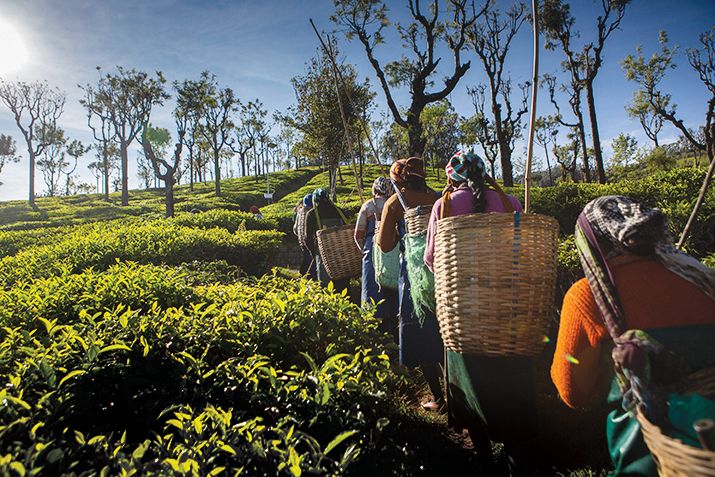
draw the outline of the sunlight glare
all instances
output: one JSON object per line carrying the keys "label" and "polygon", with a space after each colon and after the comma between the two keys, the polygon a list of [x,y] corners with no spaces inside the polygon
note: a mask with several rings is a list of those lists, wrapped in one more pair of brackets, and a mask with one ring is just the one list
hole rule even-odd
{"label": "sunlight glare", "polygon": [[2,19],[0,19],[0,76],[17,71],[27,62],[27,50],[22,37],[15,27]]}

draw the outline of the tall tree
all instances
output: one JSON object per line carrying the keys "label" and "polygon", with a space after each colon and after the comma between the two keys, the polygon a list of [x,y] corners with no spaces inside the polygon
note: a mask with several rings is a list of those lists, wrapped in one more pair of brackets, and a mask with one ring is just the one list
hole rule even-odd
{"label": "tall tree", "polygon": [[[522,117],[528,111],[527,98],[529,83],[523,83],[518,85],[521,91],[521,100],[516,111],[513,107],[513,103],[511,98],[512,88],[512,81],[508,79],[502,82],[496,97],[490,94],[491,110],[494,119],[490,119],[484,106],[486,94],[486,86],[482,84],[468,88],[468,92],[472,99],[478,122],[480,142],[484,148],[485,152],[493,146],[490,142],[494,141],[498,151],[498,155],[487,154],[495,160],[499,156],[504,185],[513,187],[513,172],[511,159],[515,145],[515,140],[521,136],[522,128]],[[494,168],[492,163],[492,172]]]}
{"label": "tall tree", "polygon": [[98,84],[81,87],[85,93],[85,98],[79,102],[88,110],[88,114],[93,115],[110,123],[113,133],[112,139],[118,143],[120,151],[121,163],[121,185],[122,197],[121,204],[127,207],[129,198],[128,191],[128,148],[140,132],[144,123],[148,122],[153,106],[162,104],[170,96],[165,92],[164,85],[166,81],[161,71],[157,71],[155,78],[144,72],[133,69],[129,70],[119,66],[116,73],[108,73],[100,77]]}
{"label": "tall tree", "polygon": [[221,152],[231,144],[231,135],[235,127],[233,115],[239,104],[232,89],[228,87],[221,89],[214,75],[204,70],[199,80],[205,90],[201,113],[201,122],[199,131],[203,139],[210,149],[213,161],[214,169],[215,192],[216,196],[221,196]]}
{"label": "tall tree", "polygon": [[[580,83],[571,81],[569,85],[561,85],[561,91],[567,94],[568,98],[568,102],[575,117],[575,122],[567,122],[564,118],[558,103],[555,97],[557,84],[556,79],[553,75],[547,74],[543,76],[542,83],[546,85],[549,92],[550,100],[556,111],[554,118],[559,124],[570,129],[570,134],[578,134],[578,141],[572,142],[579,145],[583,164],[583,176],[586,182],[590,182],[591,178],[591,170],[589,160],[589,151],[587,147],[584,122],[581,106],[581,87]],[[574,175],[574,180],[576,180],[577,175]]]}
{"label": "tall tree", "polygon": [[[281,120],[300,131],[303,139],[297,144],[301,154],[316,161],[323,160],[328,164],[331,194],[334,196],[337,183],[338,166],[343,159],[349,158],[348,149],[345,142],[346,138],[339,105],[339,100],[343,104],[346,121],[353,138],[357,133],[359,122],[371,105],[374,95],[370,90],[368,81],[359,84],[355,68],[350,65],[338,65],[343,81],[338,101],[331,64],[325,53],[322,51],[306,65],[306,73],[302,76],[296,76],[291,80],[296,96],[297,104],[289,108]],[[352,102],[348,101],[348,94],[352,98]]]}
{"label": "tall tree", "polygon": [[[467,40],[467,33],[479,15],[483,14],[485,7],[478,13],[469,8],[469,0],[446,0],[450,17],[446,21],[440,20],[439,14],[446,11],[439,0],[433,0],[424,12],[421,0],[407,0],[411,19],[408,24],[394,23],[394,27],[402,40],[405,51],[411,52],[411,58],[405,55],[384,65],[376,57],[375,50],[384,40],[383,30],[391,24],[386,3],[382,0],[333,0],[336,12],[330,19],[344,29],[347,40],[355,38],[359,40],[378,79],[395,122],[408,131],[410,155],[421,156],[426,145],[421,118],[422,112],[427,105],[444,99],[449,95],[470,67],[470,61],[462,61],[462,51]],[[453,55],[453,64],[449,75],[444,78],[440,89],[428,91],[436,82],[434,78],[441,60],[438,51],[448,51]],[[408,87],[411,100],[406,112],[400,109],[394,99],[394,88]]]}
{"label": "tall tree", "polygon": [[230,146],[233,152],[238,154],[241,165],[241,174],[245,177],[249,172],[250,165],[248,164],[249,152],[254,150],[260,130],[262,129],[261,119],[265,114],[260,101],[257,99],[240,105],[239,116],[240,123],[235,127],[233,140]]}
{"label": "tall tree", "polygon": [[568,142],[562,145],[558,145],[554,140],[553,152],[554,156],[560,167],[562,180],[566,180],[569,176],[574,182],[578,181],[577,165],[579,153],[581,149],[580,132],[575,128],[571,128],[567,135]]}
{"label": "tall tree", "polygon": [[66,99],[64,94],[58,89],[49,87],[46,82],[7,82],[0,79],[0,100],[10,109],[26,143],[29,160],[29,205],[35,208],[35,171],[36,159],[50,145],[46,141],[51,140],[51,134],[44,137],[37,137],[37,131],[51,131],[57,129],[57,122],[63,111]]}
{"label": "tall tree", "polygon": [[663,124],[663,120],[661,116],[656,113],[654,109],[648,101],[644,92],[640,90],[635,93],[631,102],[624,108],[630,118],[637,119],[640,123],[647,137],[654,142],[655,147],[659,147],[658,136]]}
{"label": "tall tree", "polygon": [[189,168],[189,190],[193,191],[196,161],[195,156],[197,149],[197,139],[201,133],[200,131],[202,115],[206,99],[209,93],[210,85],[203,77],[199,80],[185,80],[181,82],[175,81],[173,85],[177,95],[177,103],[175,111],[175,115],[180,113],[185,123],[185,132],[183,136],[183,144],[187,147],[188,157],[187,161]]}
{"label": "tall tree", "polygon": [[[106,143],[101,140],[95,143],[92,148],[95,152],[96,161],[91,162],[88,166],[90,170],[96,177],[98,182],[96,187],[99,194],[100,190],[105,200],[109,200],[110,185],[112,179],[112,175],[119,171],[120,156],[119,149],[114,141]],[[100,178],[103,186],[100,188],[99,182]]]}
{"label": "tall tree", "polygon": [[[0,134],[0,174],[5,166],[10,163],[19,163],[20,158],[17,154],[17,149],[15,141],[13,137],[5,134]],[[1,181],[0,185],[2,185]]]}
{"label": "tall tree", "polygon": [[478,144],[482,149],[485,158],[490,165],[490,173],[492,177],[496,177],[496,162],[499,157],[499,145],[493,122],[489,117],[486,107],[486,87],[483,83],[468,89],[476,113],[472,116],[463,120],[461,125],[463,141],[468,144]]}
{"label": "tall tree", "polygon": [[65,195],[70,195],[73,182],[72,176],[77,169],[79,158],[83,156],[88,152],[90,148],[85,146],[81,141],[74,139],[66,146],[66,152],[73,160],[73,162],[68,162],[67,169],[63,171],[65,175],[66,179]]}
{"label": "tall tree", "polygon": [[148,123],[144,126],[141,138],[144,154],[150,160],[156,177],[164,182],[165,196],[165,217],[174,217],[174,200],[173,189],[176,179],[176,175],[180,162],[184,137],[188,126],[188,118],[181,109],[177,108],[174,113],[178,136],[172,160],[166,157],[168,146],[171,141],[171,137],[169,131],[163,128],[154,128]]}
{"label": "tall tree", "polygon": [[554,180],[548,151],[549,151],[548,145],[552,143],[556,145],[556,138],[558,134],[558,122],[552,115],[547,117],[538,117],[535,123],[535,141],[544,148],[545,157],[549,176],[549,185],[554,185]]}
{"label": "tall tree", "polygon": [[570,73],[573,88],[577,83],[585,91],[591,128],[591,132],[598,182],[606,183],[606,177],[600,142],[600,137],[595,107],[594,88],[594,82],[603,62],[603,49],[606,42],[613,32],[619,28],[627,7],[631,0],[600,0],[602,13],[596,19],[597,33],[595,41],[586,42],[579,51],[574,47],[573,41],[580,36],[578,32],[573,31],[575,20],[570,10],[570,5],[561,0],[543,0],[540,15],[542,22],[542,27],[547,39],[545,47],[552,50],[560,46],[566,58],[562,64],[565,71]]}
{"label": "tall tree", "polygon": [[[669,69],[676,69],[675,58],[677,48],[668,47],[668,38],[665,31],[659,31],[660,52],[654,53],[648,60],[644,57],[641,46],[637,47],[635,56],[629,55],[623,60],[622,65],[627,79],[636,82],[640,87],[639,91],[645,101],[657,116],[673,125],[697,149],[706,151],[706,145],[704,141],[699,140],[685,124],[683,120],[677,116],[676,104],[671,102],[671,95],[662,91],[660,84]],[[708,78],[706,64],[696,66],[691,64],[708,88],[712,87],[713,80]],[[708,49],[706,45],[705,51],[707,59]],[[706,116],[706,121],[709,111],[709,107]],[[694,55],[697,50],[692,50]]]}
{"label": "tall tree", "polygon": [[451,103],[446,99],[439,102],[428,105],[422,112],[422,122],[424,126],[424,133],[426,141],[425,153],[426,159],[425,164],[431,164],[438,177],[442,164],[446,163],[459,146],[460,135],[459,126],[459,116],[454,109]]}
{"label": "tall tree", "polygon": [[611,145],[613,150],[613,156],[612,161],[614,165],[622,167],[630,166],[632,162],[635,162],[638,151],[638,144],[636,138],[629,134],[621,133],[614,138]]}
{"label": "tall tree", "polygon": [[40,128],[38,127],[35,134],[46,146],[43,150],[37,161],[37,166],[41,171],[46,187],[45,191],[48,196],[53,197],[59,193],[59,183],[64,170],[69,164],[65,159],[65,149],[67,141],[64,131],[60,127],[50,128]]}
{"label": "tall tree", "polygon": [[[525,5],[520,2],[515,4],[503,15],[488,1],[483,20],[474,25],[469,32],[471,46],[481,61],[488,79],[490,107],[493,120],[493,125],[499,148],[503,181],[506,186],[513,186],[513,173],[511,159],[513,151],[513,140],[520,135],[522,117],[528,110],[525,93],[518,108],[514,110],[510,96],[512,89],[512,81],[505,73],[504,69],[506,58],[513,40],[527,18]],[[528,89],[529,83],[521,86],[523,93]]]}
{"label": "tall tree", "polygon": [[99,163],[95,169],[102,172],[104,200],[109,202],[110,182],[110,149],[113,144],[114,133],[110,116],[106,110],[106,105],[101,102],[94,101],[94,90],[84,89],[85,97],[80,102],[87,110],[87,121],[88,127],[92,130],[93,136],[96,142],[97,152],[101,154]]}

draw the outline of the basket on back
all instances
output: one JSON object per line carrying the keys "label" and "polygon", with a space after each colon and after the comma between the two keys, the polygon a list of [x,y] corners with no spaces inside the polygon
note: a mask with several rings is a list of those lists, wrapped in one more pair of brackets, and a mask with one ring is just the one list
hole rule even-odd
{"label": "basket on back", "polygon": [[405,224],[407,233],[414,235],[419,235],[426,233],[432,208],[430,204],[429,206],[419,206],[411,208],[407,208],[404,213]]}
{"label": "basket on back", "polygon": [[333,227],[320,230],[316,233],[319,252],[328,275],[334,280],[357,277],[361,274],[361,254],[354,241],[354,230],[355,226],[350,224],[337,227]]}
{"label": "basket on back", "polygon": [[439,221],[437,228],[434,266],[438,321],[445,346],[460,353],[491,356],[535,356],[541,352],[554,302],[558,224],[554,218],[541,215],[497,213],[463,215],[445,218]]}
{"label": "basket on back", "polygon": [[[644,439],[658,467],[658,472],[661,477],[715,477],[715,450],[707,450],[689,445],[676,438],[669,436],[657,425],[648,420],[640,408],[637,412],[637,418],[641,426]],[[708,368],[692,374],[684,381],[687,387],[679,391],[683,394],[697,393],[709,399],[715,398],[715,368]]]}

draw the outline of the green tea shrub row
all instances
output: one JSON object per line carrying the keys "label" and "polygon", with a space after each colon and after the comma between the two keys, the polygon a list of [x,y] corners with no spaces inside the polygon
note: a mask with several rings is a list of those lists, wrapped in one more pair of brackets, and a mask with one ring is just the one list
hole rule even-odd
{"label": "green tea shrub row", "polygon": [[[562,235],[572,234],[578,215],[589,201],[604,195],[626,195],[642,201],[651,206],[660,208],[670,217],[672,234],[676,236],[682,231],[697,197],[705,174],[703,170],[679,168],[670,171],[656,173],[641,179],[633,179],[605,184],[560,183],[554,187],[532,188],[532,212],[554,216],[559,222]],[[715,249],[715,190],[711,187],[687,245],[689,250],[698,256]],[[265,208],[264,212],[278,220],[280,230],[287,233],[291,231],[293,208],[304,195],[319,187],[327,187],[327,172],[317,175],[304,187],[285,197],[279,202]],[[346,168],[343,172],[344,185],[338,185],[338,204],[349,218],[356,216],[361,201],[354,189],[353,173]],[[365,198],[369,198],[371,181],[381,173],[377,166],[367,166],[363,178]],[[427,181],[433,189],[440,192],[445,182],[430,174]],[[524,191],[522,186],[507,189],[523,202]]]}
{"label": "green tea shrub row", "polygon": [[102,271],[117,261],[136,261],[141,263],[176,264],[198,260],[202,261],[225,260],[229,263],[240,266],[245,272],[262,275],[268,268],[268,261],[280,243],[282,234],[274,231],[246,231],[234,234],[222,229],[196,229],[175,224],[168,221],[159,220],[138,223],[106,224],[99,223],[78,228],[63,236],[62,240],[53,243],[27,248],[12,256],[0,259],[0,280],[6,284],[79,272],[91,267]]}
{"label": "green tea shrub row", "polygon": [[[37,300],[33,307],[18,306],[0,329],[0,374],[5,381],[0,391],[0,469],[6,473],[41,475],[68,473],[82,475],[234,475],[241,470],[246,475],[335,475],[380,467],[382,475],[414,474],[421,466],[428,472],[440,463],[428,449],[438,446],[440,455],[451,452],[447,439],[420,427],[420,420],[400,407],[401,398],[397,390],[402,380],[391,368],[386,351],[386,337],[376,332],[378,322],[367,312],[311,282],[268,277],[259,280],[196,288],[185,307],[165,306],[189,291],[182,284],[181,271],[171,273],[160,267],[119,264],[104,273],[86,272],[80,278],[64,277],[55,281],[38,281],[20,292],[6,291],[4,300]],[[56,305],[58,288],[88,295],[79,311]],[[131,282],[124,290],[125,300],[138,308],[112,307],[115,293],[109,283],[123,280]],[[159,285],[160,273],[166,273],[167,284]]]}
{"label": "green tea shrub row", "polygon": [[220,209],[213,209],[200,213],[181,213],[177,215],[172,219],[176,224],[190,227],[207,229],[217,227],[225,229],[233,233],[241,228],[244,230],[278,230],[278,220],[269,218],[257,219],[252,213],[239,211]]}

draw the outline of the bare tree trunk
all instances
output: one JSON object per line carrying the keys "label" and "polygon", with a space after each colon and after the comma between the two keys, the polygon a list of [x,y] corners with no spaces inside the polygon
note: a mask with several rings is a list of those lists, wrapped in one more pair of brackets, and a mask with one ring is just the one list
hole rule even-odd
{"label": "bare tree trunk", "polygon": [[120,146],[121,162],[121,205],[124,206],[128,206],[129,195],[128,194],[128,144],[121,140]]}
{"label": "bare tree trunk", "polygon": [[109,179],[110,174],[109,169],[108,146],[107,141],[103,141],[103,151],[104,185],[104,200],[108,202],[109,200],[109,192],[110,188]]}
{"label": "bare tree trunk", "polygon": [[30,167],[29,172],[29,203],[30,207],[34,209],[36,208],[35,199],[35,163],[36,159],[33,149],[28,145],[28,150]]}
{"label": "bare tree trunk", "polygon": [[422,157],[426,144],[426,140],[422,136],[423,131],[421,122],[420,121],[420,113],[410,110],[407,115],[408,129],[408,152],[410,157]]}
{"label": "bare tree trunk", "polygon": [[173,182],[173,177],[170,176],[169,178],[164,180],[165,184],[165,203],[166,209],[165,216],[168,218],[174,216],[174,205]]}
{"label": "bare tree trunk", "polygon": [[591,81],[586,81],[586,90],[587,102],[591,127],[592,138],[596,165],[597,178],[599,182],[603,184],[606,183],[606,177],[600,142],[600,137],[598,129],[598,125],[593,92],[593,86]]}
{"label": "bare tree trunk", "polygon": [[497,98],[498,92],[493,89],[490,81],[490,87],[492,111],[494,118],[495,133],[496,133],[500,156],[500,161],[502,168],[502,179],[505,187],[509,187],[513,186],[513,169],[511,161],[511,152],[505,133],[504,135],[501,113],[501,108]]}
{"label": "bare tree trunk", "polygon": [[219,198],[221,195],[221,186],[220,182],[221,178],[220,173],[220,162],[219,151],[214,151],[214,166],[215,188],[215,195]]}
{"label": "bare tree trunk", "polygon": [[550,166],[550,161],[548,151],[548,147],[544,143],[545,157],[546,159],[549,176],[550,181],[550,185],[553,186],[554,184],[551,165]]}
{"label": "bare tree trunk", "polygon": [[194,162],[193,151],[191,148],[189,151],[189,166],[190,170],[189,179],[189,188],[190,192],[193,192],[194,188]]}
{"label": "bare tree trunk", "polygon": [[[590,168],[585,134],[585,129],[583,120],[583,116],[580,109],[577,115],[579,137],[582,156],[583,160],[584,174],[584,182],[591,182]],[[574,171],[576,169],[574,166]]]}

